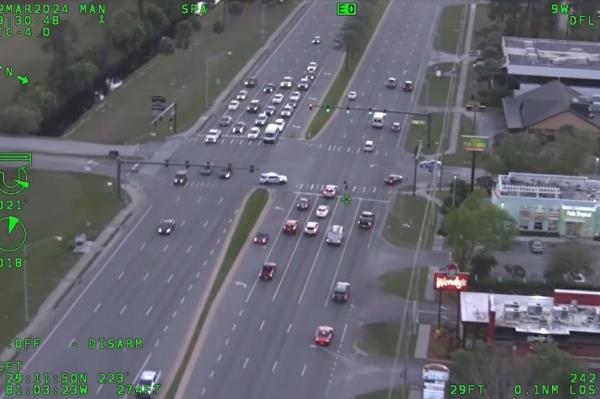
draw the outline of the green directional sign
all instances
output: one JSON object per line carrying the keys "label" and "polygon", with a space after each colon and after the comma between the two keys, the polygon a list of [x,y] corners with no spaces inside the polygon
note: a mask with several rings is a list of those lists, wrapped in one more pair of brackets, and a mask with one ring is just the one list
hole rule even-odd
{"label": "green directional sign", "polygon": [[488,147],[489,137],[482,136],[468,135],[461,135],[461,141],[462,149],[467,152],[482,152],[486,151]]}

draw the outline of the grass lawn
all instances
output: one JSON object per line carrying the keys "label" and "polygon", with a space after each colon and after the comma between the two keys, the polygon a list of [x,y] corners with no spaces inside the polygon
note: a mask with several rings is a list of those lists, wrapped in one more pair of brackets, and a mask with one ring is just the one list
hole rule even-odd
{"label": "grass lawn", "polygon": [[[355,397],[355,399],[388,399],[388,390],[380,390],[382,391],[377,391],[366,394],[360,395]],[[407,393],[397,389],[393,389],[391,399],[407,399]]]}
{"label": "grass lawn", "polygon": [[[350,57],[344,61],[348,64],[343,66],[322,103],[324,105],[336,106],[344,94],[344,91],[348,84],[374,31],[378,25],[381,18],[390,0],[377,0],[375,10],[371,19],[369,28],[366,29],[368,33],[357,37],[356,49]],[[325,110],[325,108],[319,108],[311,122],[307,131],[307,138],[309,139],[315,136],[319,132],[329,119],[332,113]]]}
{"label": "grass lawn", "polygon": [[[437,152],[442,130],[444,113],[433,113],[431,117],[430,148],[427,148],[427,130],[428,132],[426,119],[417,119],[417,117],[413,117],[404,144],[405,151],[409,153],[413,153],[420,140],[422,144],[422,154],[433,154]],[[442,152],[447,150],[449,145],[449,135],[445,133],[443,145],[441,147]],[[449,131],[451,124],[451,119],[449,116],[444,127],[444,131]],[[420,120],[424,122],[421,124]]]}
{"label": "grass lawn", "polygon": [[181,379],[190,359],[191,354],[202,329],[205,320],[212,304],[214,300],[244,244],[248,241],[248,237],[266,204],[268,199],[268,191],[261,188],[254,191],[248,198],[245,205],[228,247],[214,283],[211,287],[209,297],[198,322],[194,328],[194,332],[189,347],[173,381],[170,386],[168,391],[166,397],[170,399],[174,398]]}
{"label": "grass lawn", "polygon": [[[408,298],[408,292],[411,273],[411,269],[404,269],[397,271],[393,271],[386,273],[380,277],[384,291],[402,298]],[[425,287],[427,280],[427,267],[420,267],[416,270],[412,289],[413,291],[410,296],[411,300],[415,298],[414,292],[415,288],[419,294],[418,298],[422,300],[424,299]]]}
{"label": "grass lawn", "polygon": [[[211,27],[213,22],[221,17],[221,10],[219,6],[202,17],[202,28],[200,32],[193,32],[189,49],[178,49],[170,56],[158,56],[138,70],[126,80],[124,86],[106,98],[101,109],[94,108],[84,115],[69,134],[69,138],[106,143],[137,143],[171,134],[169,122],[165,119],[155,127],[150,124],[150,96],[155,95],[163,95],[169,101],[177,101],[177,130],[180,132],[190,127],[207,107],[205,99],[206,85],[206,58],[208,54],[209,89],[208,101],[209,105],[261,46],[260,39],[261,2],[256,2],[245,6],[242,16],[227,16],[225,31],[221,34],[213,33]],[[297,4],[301,0],[293,0],[271,7],[265,7],[265,39],[273,32]],[[259,82],[260,88],[266,82]]]}
{"label": "grass lawn", "polygon": [[439,19],[438,30],[437,30],[434,42],[434,48],[439,51],[456,54],[461,36],[461,31],[464,24],[464,19],[466,12],[465,6],[461,5],[453,5],[445,7]]}
{"label": "grass lawn", "polygon": [[[420,196],[404,195],[396,195],[389,214],[387,215],[385,229],[383,235],[391,243],[402,247],[415,248],[419,237],[422,222],[425,215],[426,199]],[[432,245],[435,228],[435,224],[426,223],[425,227],[425,231],[422,244],[422,249],[430,249]],[[434,211],[437,213],[437,206]]]}
{"label": "grass lawn", "polygon": [[[117,199],[112,189],[107,186],[108,178],[84,174],[52,172],[29,170],[30,188],[19,196],[23,202],[23,210],[10,213],[21,217],[28,231],[27,258],[27,270],[29,301],[29,314],[31,320],[40,305],[80,257],[72,252],[72,246],[75,235],[79,233],[86,233],[89,239],[95,239],[104,227],[123,206]],[[1,288],[3,300],[0,306],[3,327],[0,331],[0,345],[5,346],[25,325],[23,291],[23,269],[12,269],[2,268]],[[7,214],[2,211],[0,218]],[[61,241],[56,240],[58,236],[62,237]],[[21,250],[18,256],[23,255]]]}
{"label": "grass lawn", "polygon": [[[440,63],[428,67],[426,74],[426,78],[423,89],[421,91],[419,100],[422,105],[437,106],[445,106],[446,104],[452,75],[458,77],[459,67],[457,63]],[[439,70],[443,73],[441,77],[436,77],[436,70]]]}
{"label": "grass lawn", "polygon": [[[395,356],[396,346],[401,325],[399,322],[386,322],[369,323],[360,327],[358,346],[363,350],[378,356],[384,356],[393,358]],[[404,326],[405,338],[399,354],[406,354],[410,359],[413,355],[414,346],[417,338],[410,335],[409,326]]]}

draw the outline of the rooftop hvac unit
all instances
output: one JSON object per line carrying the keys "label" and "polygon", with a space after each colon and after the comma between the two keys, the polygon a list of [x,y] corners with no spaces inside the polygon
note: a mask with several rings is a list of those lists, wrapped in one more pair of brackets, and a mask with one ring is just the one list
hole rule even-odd
{"label": "rooftop hvac unit", "polygon": [[562,58],[553,58],[549,61],[551,61],[551,64],[557,65],[561,65],[564,64],[564,59]]}
{"label": "rooftop hvac unit", "polygon": [[504,311],[504,315],[505,321],[509,322],[510,321],[518,321],[520,317],[519,307],[518,303],[513,303],[511,304],[505,304]]}
{"label": "rooftop hvac unit", "polygon": [[535,62],[537,59],[537,55],[534,53],[528,53],[527,56],[527,60],[531,62]]}
{"label": "rooftop hvac unit", "polygon": [[563,321],[567,321],[568,319],[569,313],[569,309],[565,306],[555,306],[552,311],[553,315],[554,318]]}
{"label": "rooftop hvac unit", "polygon": [[579,65],[586,65],[588,62],[588,58],[586,57],[575,57],[574,59],[576,64]]}
{"label": "rooftop hvac unit", "polygon": [[527,314],[532,317],[541,317],[543,309],[542,310],[542,305],[538,303],[533,303],[535,304],[528,304],[527,309]]}
{"label": "rooftop hvac unit", "polygon": [[524,40],[524,42],[523,42],[525,47],[527,48],[528,47],[533,47],[533,41],[531,40]]}
{"label": "rooftop hvac unit", "polygon": [[596,93],[598,94],[592,94],[591,98],[593,102],[600,102],[600,93]]}

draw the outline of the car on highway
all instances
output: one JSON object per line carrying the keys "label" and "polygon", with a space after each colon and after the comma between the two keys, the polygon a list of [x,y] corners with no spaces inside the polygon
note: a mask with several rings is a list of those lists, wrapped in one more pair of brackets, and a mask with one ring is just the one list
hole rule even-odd
{"label": "car on highway", "polygon": [[390,185],[393,186],[393,185],[402,183],[403,179],[403,176],[395,174],[390,174],[384,178],[384,182],[386,185]]}
{"label": "car on highway", "polygon": [[254,125],[257,126],[263,126],[267,123],[268,117],[266,114],[267,113],[262,113],[258,115],[254,122]]}
{"label": "car on highway", "polygon": [[294,91],[292,92],[291,92],[288,100],[291,101],[296,101],[296,102],[300,100],[301,94],[299,91]]}
{"label": "car on highway", "polygon": [[269,82],[269,83],[266,84],[263,89],[263,93],[271,93],[275,90],[275,86],[274,84]]}
{"label": "car on highway", "polygon": [[236,96],[236,98],[238,101],[242,101],[246,99],[247,97],[248,91],[244,89],[241,89]]}
{"label": "car on highway", "polygon": [[290,76],[285,76],[280,83],[280,88],[285,89],[291,89],[293,86],[293,78]]}
{"label": "car on highway", "polygon": [[304,211],[309,209],[310,205],[310,201],[309,199],[305,197],[300,197],[296,205],[296,208],[299,210]]}
{"label": "car on highway", "polygon": [[232,131],[233,134],[243,134],[245,130],[246,125],[245,122],[241,121],[237,121],[233,126]]}
{"label": "car on highway", "polygon": [[284,118],[288,118],[292,116],[294,109],[294,108],[287,104],[285,106],[280,112],[279,116],[283,117]]}
{"label": "car on highway", "polygon": [[311,61],[307,67],[306,69],[308,73],[315,73],[318,67],[318,64],[316,62],[312,61]]}
{"label": "car on highway", "polygon": [[277,109],[277,107],[273,105],[269,105],[267,106],[266,106],[263,112],[268,116],[273,116],[275,113]]}
{"label": "car on highway", "polygon": [[359,217],[357,223],[360,228],[363,228],[368,229],[372,228],[375,222],[375,215],[373,212],[367,211],[362,211],[362,212]]}
{"label": "car on highway", "polygon": [[317,208],[315,213],[317,218],[325,218],[328,216],[330,208],[326,205],[319,205]]}
{"label": "car on highway", "polygon": [[254,88],[257,84],[257,79],[253,77],[249,78],[247,78],[244,82],[244,86],[247,88]]}
{"label": "car on highway", "polygon": [[319,35],[315,35],[312,40],[312,44],[315,45],[317,45],[321,43],[321,37]]}
{"label": "car on highway", "polygon": [[312,73],[309,73],[305,76],[311,81],[315,80],[316,76],[316,75]]}
{"label": "car on highway", "polygon": [[391,126],[392,131],[396,132],[400,132],[401,130],[401,123],[399,122],[393,122]]}
{"label": "car on highway", "polygon": [[332,294],[332,301],[336,303],[345,303],[348,301],[350,293],[350,283],[338,281],[335,284]]}
{"label": "car on highway", "polygon": [[333,337],[334,331],[333,327],[327,326],[319,326],[316,331],[314,341],[315,344],[322,346],[329,346],[331,343]]}
{"label": "car on highway", "polygon": [[309,78],[305,76],[306,77],[301,78],[297,86],[297,90],[307,91],[309,88],[310,84],[310,80]]}
{"label": "car on highway", "polygon": [[257,232],[254,237],[253,240],[254,243],[258,245],[265,245],[267,244],[269,239],[269,235],[267,233]]}
{"label": "car on highway", "polygon": [[212,166],[208,163],[200,167],[200,174],[206,176],[211,175],[212,173]]}
{"label": "car on highway", "polygon": [[210,129],[207,134],[205,138],[204,142],[208,144],[211,143],[217,143],[218,141],[221,137],[221,131],[218,129]]}
{"label": "car on highway", "polygon": [[538,240],[532,240],[528,242],[528,244],[529,248],[532,253],[537,254],[543,254],[544,252],[544,246],[542,242]]}
{"label": "car on highway", "polygon": [[305,235],[309,235],[312,236],[317,235],[319,228],[319,223],[314,221],[308,221],[305,227],[304,231]]}
{"label": "car on highway", "polygon": [[366,152],[373,152],[374,150],[374,142],[371,140],[366,140],[363,146],[363,151]]}
{"label": "car on highway", "polygon": [[397,84],[397,83],[396,79],[392,77],[388,77],[388,78],[385,85],[386,85],[387,88],[396,88]]}
{"label": "car on highway", "polygon": [[437,167],[441,167],[442,166],[442,162],[438,160],[434,160],[430,159],[428,160],[424,160],[419,163],[419,167],[422,168],[427,169],[431,171]]}
{"label": "car on highway", "polygon": [[281,118],[277,118],[273,123],[278,126],[279,126],[280,132],[282,132],[285,126],[285,120]]}
{"label": "car on highway", "polygon": [[231,124],[232,120],[232,117],[229,115],[224,115],[220,118],[219,122],[219,126],[222,127],[227,127]]}
{"label": "car on highway", "polygon": [[174,185],[185,185],[188,180],[187,170],[181,170],[177,172],[176,173],[174,179]]}
{"label": "car on highway", "polygon": [[271,100],[271,103],[274,104],[280,104],[284,99],[284,95],[281,93],[276,93]]}
{"label": "car on highway", "polygon": [[259,127],[255,126],[252,127],[251,127],[247,135],[247,138],[250,140],[255,140],[259,138],[261,131],[261,130]]}
{"label": "car on highway", "polygon": [[135,393],[136,397],[149,397],[159,393],[159,388],[161,373],[161,371],[155,370],[143,370],[139,377],[135,387]]}
{"label": "car on highway", "polygon": [[267,172],[265,173],[261,173],[260,177],[259,178],[259,182],[262,184],[284,184],[288,182],[287,176],[275,173],[276,172]]}
{"label": "car on highway", "polygon": [[288,99],[288,100],[283,108],[290,107],[294,109],[297,107],[299,101],[295,100]]}
{"label": "car on highway", "polygon": [[237,100],[231,100],[229,104],[228,105],[228,110],[233,111],[237,110],[239,108],[240,104],[241,103]]}
{"label": "car on highway", "polygon": [[273,262],[268,262],[263,265],[261,270],[259,274],[259,277],[261,280],[268,281],[272,280],[275,272],[276,270],[276,264]]}
{"label": "car on highway", "polygon": [[257,99],[253,99],[247,107],[246,110],[249,113],[258,113],[260,109],[260,101]]}
{"label": "car on highway", "polygon": [[343,226],[339,225],[332,225],[328,231],[326,235],[326,243],[330,245],[340,245],[343,239]]}
{"label": "car on highway", "polygon": [[414,84],[412,81],[406,80],[405,80],[402,85],[402,87],[403,91],[408,92],[412,92],[414,88]]}
{"label": "car on highway", "polygon": [[298,228],[299,224],[297,220],[290,219],[285,222],[283,228],[283,232],[287,234],[295,234]]}
{"label": "car on highway", "polygon": [[159,235],[170,235],[174,229],[175,227],[175,220],[173,219],[162,219],[160,222],[157,230]]}
{"label": "car on highway", "polygon": [[337,186],[335,185],[326,185],[322,193],[323,197],[326,198],[335,198],[337,194]]}
{"label": "car on highway", "polygon": [[228,167],[225,167],[224,169],[223,167],[220,173],[219,178],[224,179],[229,179],[232,175],[232,169]]}
{"label": "car on highway", "polygon": [[357,92],[355,91],[350,91],[347,96],[348,100],[352,101],[356,100],[357,96]]}

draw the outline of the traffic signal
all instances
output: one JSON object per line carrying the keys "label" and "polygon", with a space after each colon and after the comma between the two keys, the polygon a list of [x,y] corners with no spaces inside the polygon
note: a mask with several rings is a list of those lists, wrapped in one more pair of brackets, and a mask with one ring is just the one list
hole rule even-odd
{"label": "traffic signal", "polygon": [[228,162],[227,167],[229,170],[232,170],[232,165],[233,164],[229,163]]}
{"label": "traffic signal", "polygon": [[210,161],[206,161],[206,167],[209,168],[210,168],[211,164]]}
{"label": "traffic signal", "polygon": [[385,108],[383,111],[384,116],[387,116],[387,111]]}
{"label": "traffic signal", "polygon": [[348,105],[346,108],[346,113],[349,114],[350,112],[350,108]]}
{"label": "traffic signal", "polygon": [[165,167],[169,167],[169,159],[165,159],[164,164]]}
{"label": "traffic signal", "polygon": [[254,165],[250,165],[249,167],[249,171],[250,173],[254,173]]}
{"label": "traffic signal", "polygon": [[311,104],[309,104],[309,110],[311,110],[312,112],[313,106],[312,104]]}
{"label": "traffic signal", "polygon": [[328,104],[326,107],[326,112],[329,113],[330,111],[330,107]]}
{"label": "traffic signal", "polygon": [[189,169],[190,165],[190,161],[189,160],[185,160],[185,168],[188,169]]}
{"label": "traffic signal", "polygon": [[373,110],[371,109],[373,108],[369,108],[368,110],[368,114],[371,115],[372,115]]}

